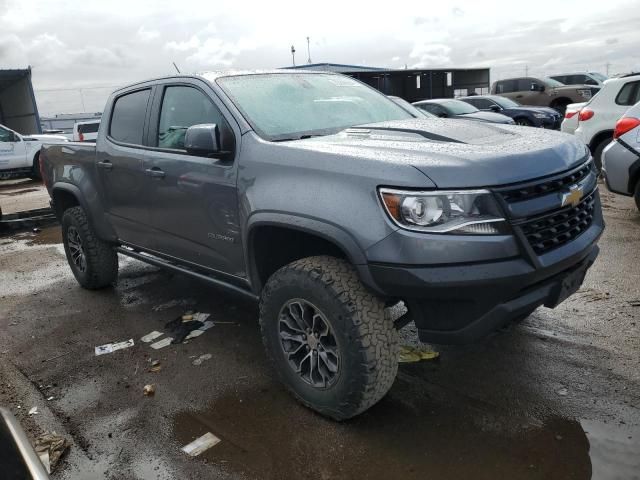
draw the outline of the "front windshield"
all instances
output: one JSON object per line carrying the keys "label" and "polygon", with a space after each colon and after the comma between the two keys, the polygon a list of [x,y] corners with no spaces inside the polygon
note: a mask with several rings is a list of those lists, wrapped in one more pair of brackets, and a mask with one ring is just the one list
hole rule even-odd
{"label": "front windshield", "polygon": [[286,73],[276,73],[221,77],[216,81],[228,95],[257,133],[269,141],[296,139],[307,136],[331,134],[352,126],[393,120],[412,119],[412,115],[382,94],[349,77],[334,74]]}
{"label": "front windshield", "polygon": [[451,100],[446,102],[442,102],[441,105],[448,110],[451,114],[456,115],[461,115],[473,113],[480,111],[475,107],[465,102],[456,100]]}
{"label": "front windshield", "polygon": [[543,79],[546,84],[552,87],[561,87],[565,86],[564,84],[558,81],[548,77],[546,77]]}
{"label": "front windshield", "polygon": [[498,104],[501,107],[505,109],[512,108],[520,107],[520,104],[512,100],[505,97],[504,97],[494,96],[496,97],[491,97],[491,100]]}

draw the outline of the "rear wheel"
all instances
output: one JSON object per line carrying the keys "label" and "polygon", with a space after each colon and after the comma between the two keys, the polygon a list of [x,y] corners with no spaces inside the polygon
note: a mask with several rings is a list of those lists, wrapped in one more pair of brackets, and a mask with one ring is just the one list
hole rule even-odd
{"label": "rear wheel", "polygon": [[521,117],[514,120],[517,125],[526,126],[532,126],[532,124],[528,119]]}
{"label": "rear wheel", "polygon": [[40,167],[40,153],[38,152],[35,156],[33,162],[31,171],[29,175],[33,180],[40,180],[41,178]]}
{"label": "rear wheel", "polygon": [[68,262],[76,279],[81,286],[88,289],[97,289],[106,287],[114,284],[117,278],[118,268],[118,261],[117,254],[110,244],[99,239],[92,228],[82,207],[77,206],[65,210],[62,219],[62,233],[64,247]]}
{"label": "rear wheel", "polygon": [[639,211],[640,209],[640,179],[637,184],[635,189],[634,196],[635,202],[638,209]]}
{"label": "rear wheel", "polygon": [[604,150],[609,144],[614,139],[611,137],[607,137],[598,143],[593,151],[593,156],[596,168],[599,173],[602,167],[602,154]]}
{"label": "rear wheel", "polygon": [[298,260],[282,268],[271,276],[264,288],[260,304],[260,321],[265,348],[281,380],[299,401],[322,414],[338,420],[350,418],[366,410],[380,400],[390,388],[397,373],[398,351],[398,335],[390,318],[385,316],[385,303],[365,289],[352,266],[344,261],[333,257],[319,256]]}

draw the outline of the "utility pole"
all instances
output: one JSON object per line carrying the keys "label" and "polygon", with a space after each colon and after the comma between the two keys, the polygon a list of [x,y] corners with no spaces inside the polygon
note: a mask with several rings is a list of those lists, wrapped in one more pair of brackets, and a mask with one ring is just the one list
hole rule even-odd
{"label": "utility pole", "polygon": [[606,72],[606,76],[609,77],[609,70],[611,65],[610,62],[607,62],[605,65]]}
{"label": "utility pole", "polygon": [[310,54],[310,38],[308,35],[306,38],[307,42],[308,58],[307,62],[309,63],[307,64],[311,64],[312,62]]}
{"label": "utility pole", "polygon": [[296,66],[295,61],[295,48],[292,44],[291,48],[292,62],[294,67]]}
{"label": "utility pole", "polygon": [[528,65],[525,65],[525,77],[528,77],[528,69],[529,71]]}

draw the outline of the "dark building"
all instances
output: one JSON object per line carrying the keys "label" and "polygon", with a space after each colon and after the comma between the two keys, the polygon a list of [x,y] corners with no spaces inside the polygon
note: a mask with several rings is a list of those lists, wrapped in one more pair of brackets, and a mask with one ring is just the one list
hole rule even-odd
{"label": "dark building", "polygon": [[318,63],[286,67],[295,69],[332,71],[349,75],[375,88],[388,95],[394,95],[412,102],[420,100],[435,98],[451,98],[473,94],[488,94],[490,87],[490,68],[450,69],[408,69],[394,70],[363,66],[326,63]]}

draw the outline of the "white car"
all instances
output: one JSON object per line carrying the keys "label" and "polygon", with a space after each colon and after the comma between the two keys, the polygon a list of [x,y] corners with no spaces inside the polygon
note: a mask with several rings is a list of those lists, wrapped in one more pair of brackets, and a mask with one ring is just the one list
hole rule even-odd
{"label": "white car", "polygon": [[633,195],[637,206],[640,211],[640,102],[628,110],[616,124],[613,136],[614,140],[604,149],[602,157],[602,169],[608,189],[613,192],[628,196]]}
{"label": "white car", "polygon": [[16,177],[23,177],[40,178],[39,157],[40,153],[40,149],[43,143],[59,143],[68,142],[67,138],[61,135],[22,135],[0,124],[0,180]]}
{"label": "white car", "polygon": [[586,104],[586,102],[579,103],[575,103],[567,105],[565,112],[564,118],[562,122],[560,130],[565,133],[574,134],[578,126],[578,115],[580,111]]}
{"label": "white car", "polygon": [[618,119],[624,114],[627,109],[640,101],[640,74],[633,74],[606,80],[602,88],[580,111],[578,115],[578,126],[574,133],[590,148],[598,170],[601,166],[601,158],[603,150],[612,141],[615,126]]}
{"label": "white car", "polygon": [[574,72],[570,73],[565,73],[552,75],[549,77],[566,85],[592,85],[601,86],[608,77],[598,72]]}
{"label": "white car", "polygon": [[88,142],[95,142],[97,138],[97,133],[99,129],[100,123],[100,119],[96,120],[82,121],[74,123],[73,132],[73,141]]}

